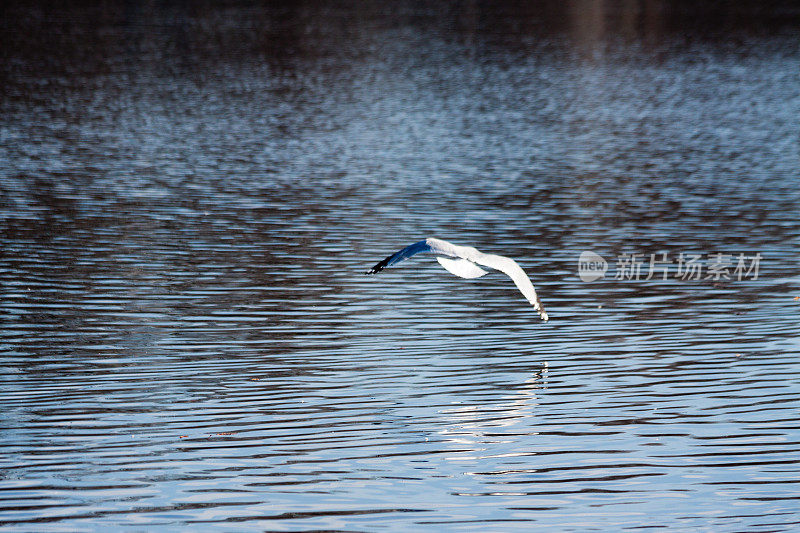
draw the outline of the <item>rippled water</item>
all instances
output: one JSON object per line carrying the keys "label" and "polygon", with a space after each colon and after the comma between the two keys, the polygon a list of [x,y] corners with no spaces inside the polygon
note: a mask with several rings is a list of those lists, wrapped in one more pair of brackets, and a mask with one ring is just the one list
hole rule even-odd
{"label": "rippled water", "polygon": [[[696,11],[697,6],[591,2],[537,7],[464,3],[434,11],[415,4],[355,9],[344,4],[271,4],[266,8],[115,5],[55,11],[48,5],[5,8],[0,109],[0,384],[0,526],[27,531],[128,529],[409,531],[651,529],[718,531],[789,531],[800,527],[800,299],[800,77],[798,10]],[[543,324],[507,278],[497,273],[474,281],[454,278],[429,257],[419,257],[370,278],[362,272],[391,252],[427,235],[515,257],[530,274],[552,319]],[[762,255],[757,279],[702,280],[670,279],[617,279],[622,254],[665,253],[675,262],[681,253]],[[578,257],[584,249],[599,253],[611,264],[605,279],[586,284],[578,276]]]}

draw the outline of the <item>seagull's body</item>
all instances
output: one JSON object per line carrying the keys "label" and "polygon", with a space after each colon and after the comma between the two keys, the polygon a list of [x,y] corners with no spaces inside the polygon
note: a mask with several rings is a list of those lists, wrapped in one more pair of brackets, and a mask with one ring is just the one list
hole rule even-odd
{"label": "seagull's body", "polygon": [[473,247],[461,246],[436,238],[428,238],[410,245],[391,255],[377,264],[369,270],[366,274],[375,274],[387,267],[404,260],[416,254],[426,252],[437,254],[436,260],[446,269],[457,276],[469,279],[480,277],[488,273],[481,266],[501,271],[510,277],[517,287],[538,312],[541,318],[547,322],[548,317],[529,278],[519,265],[512,259],[502,256],[482,253]]}

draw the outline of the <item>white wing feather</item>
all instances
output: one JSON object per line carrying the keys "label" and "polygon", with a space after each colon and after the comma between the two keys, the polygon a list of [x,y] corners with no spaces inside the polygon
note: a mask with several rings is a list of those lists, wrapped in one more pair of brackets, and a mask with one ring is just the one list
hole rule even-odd
{"label": "white wing feather", "polygon": [[484,270],[470,261],[465,259],[449,259],[441,256],[437,256],[436,259],[443,267],[451,273],[459,277],[467,279],[474,279],[488,274],[488,271]]}
{"label": "white wing feather", "polygon": [[521,267],[512,259],[506,257],[480,253],[481,256],[474,259],[477,263],[500,271],[509,276],[523,295],[533,306],[535,310],[539,312],[540,317],[546,322],[549,318],[547,313],[544,309],[532,283],[527,275]]}
{"label": "white wing feather", "polygon": [[480,277],[488,273],[477,265],[498,270],[509,276],[523,295],[533,306],[543,320],[547,321],[549,317],[543,307],[534,287],[526,273],[514,260],[507,257],[480,252],[473,247],[461,246],[436,238],[428,238],[411,245],[388,257],[374,266],[366,273],[374,274],[395,263],[422,252],[431,252],[437,255],[438,262],[447,270],[457,276],[468,279]]}

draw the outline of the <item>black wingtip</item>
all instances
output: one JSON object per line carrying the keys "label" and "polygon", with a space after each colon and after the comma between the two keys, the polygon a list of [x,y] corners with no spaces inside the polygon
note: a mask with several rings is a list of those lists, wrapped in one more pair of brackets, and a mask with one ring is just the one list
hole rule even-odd
{"label": "black wingtip", "polygon": [[364,274],[369,275],[375,274],[383,270],[386,266],[388,264],[389,258],[383,260],[374,266],[368,271]]}

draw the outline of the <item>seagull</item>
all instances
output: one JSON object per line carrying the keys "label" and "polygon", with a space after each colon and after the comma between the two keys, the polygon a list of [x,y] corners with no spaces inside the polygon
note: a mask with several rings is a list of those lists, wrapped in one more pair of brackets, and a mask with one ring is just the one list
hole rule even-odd
{"label": "seagull", "polygon": [[549,317],[542,305],[532,283],[524,271],[513,259],[502,256],[482,253],[473,247],[461,246],[436,238],[426,238],[402,249],[381,261],[369,270],[366,274],[375,274],[392,265],[419,253],[428,252],[437,254],[436,260],[447,270],[458,277],[469,279],[477,278],[489,273],[480,266],[501,271],[510,277],[521,292],[539,314],[542,320],[547,321]]}

